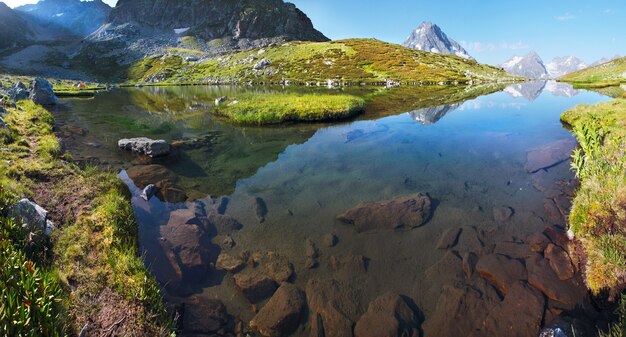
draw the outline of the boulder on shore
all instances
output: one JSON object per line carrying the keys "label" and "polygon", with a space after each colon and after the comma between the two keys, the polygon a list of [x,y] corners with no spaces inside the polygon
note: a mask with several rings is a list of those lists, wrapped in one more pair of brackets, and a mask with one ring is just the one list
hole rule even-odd
{"label": "boulder on shore", "polygon": [[361,233],[366,232],[382,230],[392,230],[400,228],[412,229],[424,225],[429,219],[431,212],[431,200],[428,195],[419,193],[415,195],[400,197],[389,201],[377,202],[362,204],[338,216],[337,219],[345,223],[354,225],[357,232]]}
{"label": "boulder on shore", "polygon": [[122,139],[118,141],[118,147],[123,150],[130,151],[141,154],[146,155],[152,158],[165,156],[169,154],[171,150],[170,145],[164,140],[155,140],[144,137],[140,137],[140,138]]}
{"label": "boulder on shore", "polygon": [[45,78],[38,77],[31,83],[30,90],[29,98],[36,104],[43,105],[57,105],[58,100],[53,91],[53,88],[50,82],[44,79]]}
{"label": "boulder on shore", "polygon": [[31,228],[31,229],[44,231],[46,235],[50,236],[55,225],[47,218],[48,212],[40,206],[26,199],[23,199],[10,207],[8,216],[18,223]]}
{"label": "boulder on shore", "polygon": [[30,94],[26,86],[25,86],[23,82],[19,81],[18,83],[13,86],[9,89],[9,95],[11,100],[16,102],[22,100],[28,99],[28,98]]}

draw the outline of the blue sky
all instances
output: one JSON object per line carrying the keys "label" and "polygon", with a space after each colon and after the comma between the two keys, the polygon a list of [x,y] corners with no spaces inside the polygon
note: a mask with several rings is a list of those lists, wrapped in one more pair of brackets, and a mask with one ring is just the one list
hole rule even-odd
{"label": "blue sky", "polygon": [[[483,63],[498,64],[515,55],[520,55],[534,49],[547,63],[555,56],[576,56],[590,63],[604,56],[626,55],[626,1],[622,0],[529,0],[513,1],[491,0],[395,0],[391,1],[373,0],[290,0],[306,13],[312,20],[316,28],[332,39],[340,39],[354,37],[371,37],[394,43],[401,43],[420,22],[427,20],[436,23],[452,38],[463,44],[472,56]],[[37,0],[4,0],[11,7]],[[117,0],[105,0],[110,5]]]}

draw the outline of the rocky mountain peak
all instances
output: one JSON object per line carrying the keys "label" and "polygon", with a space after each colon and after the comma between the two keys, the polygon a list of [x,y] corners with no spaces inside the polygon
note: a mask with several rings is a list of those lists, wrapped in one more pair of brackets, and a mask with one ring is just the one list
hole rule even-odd
{"label": "rocky mountain peak", "polygon": [[101,0],[92,0],[88,1],[74,0],[40,0],[39,2],[14,8],[25,19],[43,27],[49,27],[53,29],[61,29],[67,31],[67,33],[83,37],[97,30],[105,21],[112,8],[106,4]]}
{"label": "rocky mountain peak", "polygon": [[207,41],[220,40],[226,43],[231,40],[241,40],[256,41],[255,45],[267,45],[280,38],[285,41],[293,40],[312,41],[328,41],[325,36],[314,28],[310,19],[294,5],[280,0],[216,0],[208,1],[186,0],[120,0],[111,13],[108,22],[113,26],[117,25],[132,24],[142,27],[193,36]]}
{"label": "rocky mountain peak", "polygon": [[515,56],[504,63],[500,65],[504,70],[511,74],[536,79],[548,78],[548,72],[544,63],[540,56],[536,52],[532,51],[524,56]]}
{"label": "rocky mountain peak", "polygon": [[468,59],[472,59],[472,58],[463,47],[444,33],[439,26],[428,21],[425,21],[420,24],[411,34],[406,40],[403,45],[410,48],[430,52],[454,55]]}
{"label": "rocky mountain peak", "polygon": [[572,56],[567,56],[563,57],[558,57],[554,58],[551,62],[546,65],[550,78],[557,78],[573,72],[587,68],[587,64],[581,60],[576,57]]}

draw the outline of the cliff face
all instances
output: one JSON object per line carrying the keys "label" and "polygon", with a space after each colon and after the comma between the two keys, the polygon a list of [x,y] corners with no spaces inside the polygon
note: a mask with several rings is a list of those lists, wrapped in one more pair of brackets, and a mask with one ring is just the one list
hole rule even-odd
{"label": "cliff face", "polygon": [[23,44],[31,37],[32,33],[26,21],[18,15],[4,3],[0,1],[0,50],[16,47]]}
{"label": "cliff face", "polygon": [[103,24],[112,8],[100,0],[80,1],[82,0],[46,0],[33,4],[29,4],[15,8],[16,12],[26,19],[46,28],[59,29],[64,29],[67,33],[82,37],[86,36],[98,29]]}
{"label": "cliff face", "polygon": [[109,16],[108,22],[112,25],[122,25],[130,23],[145,27],[164,30],[174,30],[206,40],[223,39],[247,39],[252,40],[281,38],[285,40],[324,41],[328,40],[323,34],[314,29],[313,25],[309,18],[292,4],[285,3],[281,0],[120,0]]}

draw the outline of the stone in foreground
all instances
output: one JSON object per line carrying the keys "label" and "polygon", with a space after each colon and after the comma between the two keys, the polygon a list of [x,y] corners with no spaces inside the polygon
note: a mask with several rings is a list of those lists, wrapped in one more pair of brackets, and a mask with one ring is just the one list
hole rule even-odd
{"label": "stone in foreground", "polygon": [[262,336],[269,337],[285,337],[290,335],[299,327],[306,304],[305,294],[294,285],[287,283],[283,283],[274,294],[265,306],[259,312],[250,323],[251,328],[259,332]]}
{"label": "stone in foreground", "polygon": [[29,97],[35,104],[46,105],[57,105],[58,100],[53,91],[52,85],[46,80],[42,78],[36,78],[31,84]]}
{"label": "stone in foreground", "polygon": [[47,218],[48,212],[40,206],[26,199],[22,199],[9,209],[9,217],[15,221],[34,230],[38,230],[45,231],[45,234],[49,236],[54,228],[54,224],[49,220]]}
{"label": "stone in foreground", "polygon": [[357,232],[361,233],[382,230],[391,230],[401,228],[411,229],[424,225],[429,219],[431,211],[431,198],[427,195],[422,193],[414,195],[401,197],[388,201],[362,204],[338,216],[337,219],[345,223],[354,225]]}
{"label": "stone in foreground", "polygon": [[152,158],[160,157],[168,155],[170,153],[171,149],[170,145],[164,140],[154,140],[144,137],[140,137],[141,138],[122,139],[118,141],[118,147],[123,150],[130,151],[141,154],[146,155]]}

